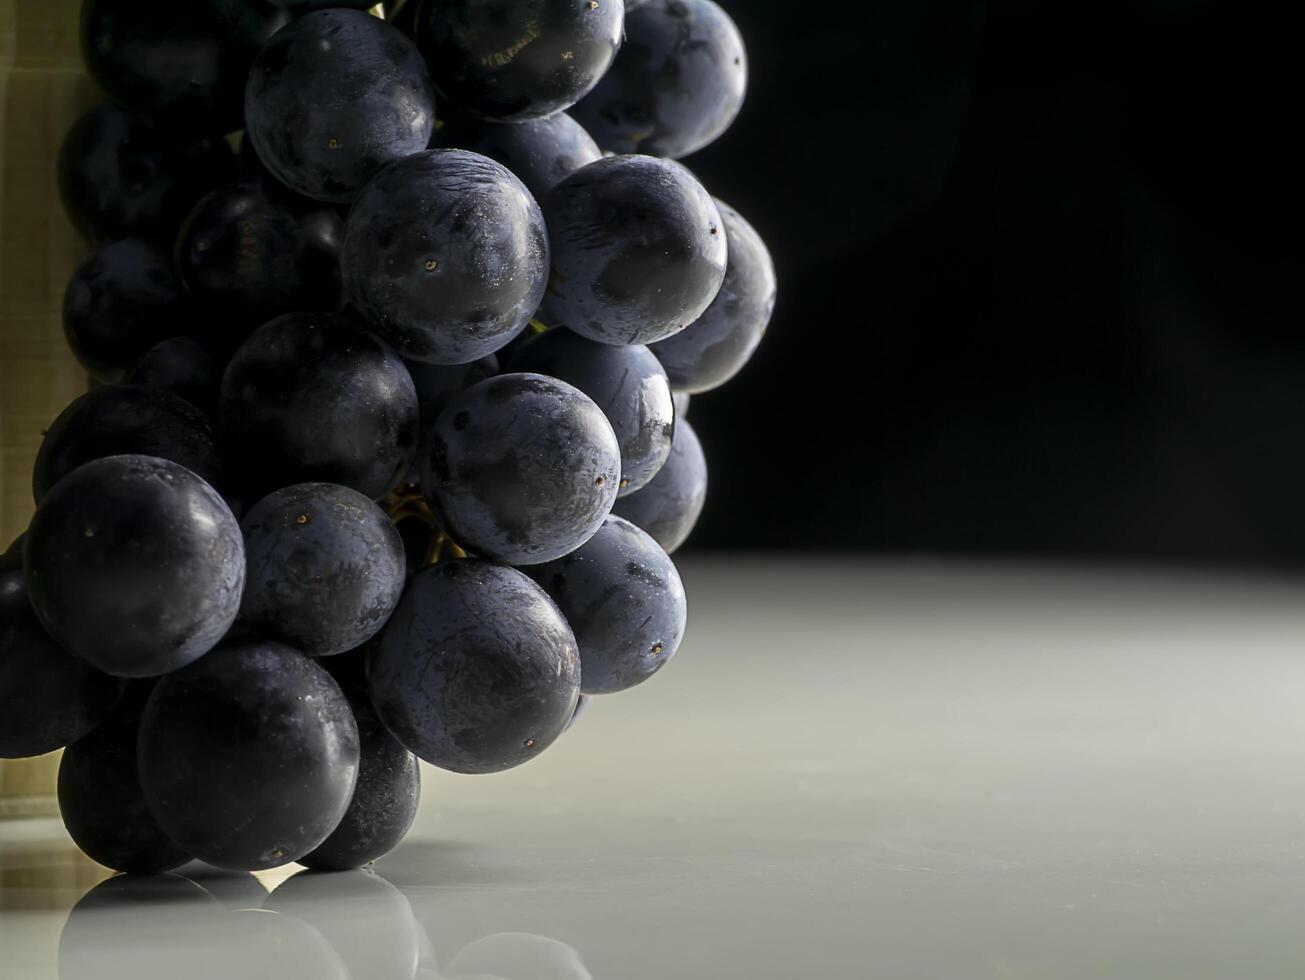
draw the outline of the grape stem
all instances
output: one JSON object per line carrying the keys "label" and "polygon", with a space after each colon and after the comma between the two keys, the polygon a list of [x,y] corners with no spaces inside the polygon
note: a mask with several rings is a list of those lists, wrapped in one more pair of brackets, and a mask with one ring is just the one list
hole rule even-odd
{"label": "grape stem", "polygon": [[532,318],[527,326],[533,336],[546,331],[550,328],[540,320]]}

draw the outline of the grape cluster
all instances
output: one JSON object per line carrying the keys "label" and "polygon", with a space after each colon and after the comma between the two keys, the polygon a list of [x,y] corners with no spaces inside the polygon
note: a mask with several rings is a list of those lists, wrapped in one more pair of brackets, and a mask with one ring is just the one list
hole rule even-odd
{"label": "grape cluster", "polygon": [[68,283],[63,319],[71,350],[99,384],[69,405],[47,430],[32,476],[37,509],[29,528],[0,560],[0,757],[30,756],[66,746],[58,781],[66,827],[91,858],[124,872],[159,873],[194,857],[223,868],[257,870],[296,860],[317,868],[356,868],[393,848],[413,821],[419,790],[417,759],[460,773],[497,772],[533,759],[571,726],[587,699],[642,683],[673,656],[685,630],[685,592],[671,559],[701,512],[707,482],[704,452],[685,416],[690,395],[718,387],[744,366],[764,332],[775,300],[775,269],[757,232],[675,160],[719,137],[740,109],[745,86],[745,52],[734,22],[711,0],[412,0],[394,5],[236,0],[83,0],[80,29],[87,69],[109,100],[80,118],[65,137],[57,173],[68,216],[93,249]]}

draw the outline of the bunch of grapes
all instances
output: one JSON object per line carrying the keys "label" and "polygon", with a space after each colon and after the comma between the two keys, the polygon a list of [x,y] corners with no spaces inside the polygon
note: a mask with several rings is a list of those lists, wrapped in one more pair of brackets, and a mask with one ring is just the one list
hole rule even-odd
{"label": "bunch of grapes", "polygon": [[737,116],[746,83],[745,51],[736,26],[713,0],[421,0],[382,11],[364,4],[233,0],[83,0],[80,29],[87,69],[109,100],[74,123],[59,154],[59,181],[68,215],[93,248],[68,285],[63,318],[70,347],[99,385],[66,407],[46,432],[34,470],[35,518],[0,563],[0,757],[30,756],[65,746],[58,797],[70,835],[96,861],[127,872],[156,873],[196,858],[227,869],[258,870],[296,860],[317,868],[359,867],[394,847],[412,822],[419,792],[417,759],[460,773],[499,772],[536,757],[569,727],[588,696],[622,691],[651,677],[675,652],[685,629],[685,593],[670,557],[699,517],[707,482],[704,453],[685,416],[689,395],[720,386],[742,367],[763,335],[775,298],[775,269],[757,232],[675,160],[714,141]]}

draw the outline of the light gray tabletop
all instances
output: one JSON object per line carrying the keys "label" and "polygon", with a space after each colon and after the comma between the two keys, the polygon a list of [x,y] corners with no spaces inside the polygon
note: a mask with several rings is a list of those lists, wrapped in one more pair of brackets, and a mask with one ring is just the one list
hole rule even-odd
{"label": "light gray tabletop", "polygon": [[1232,978],[1300,976],[1305,953],[1305,585],[1268,578],[1041,568],[718,558],[684,563],[691,617],[687,642],[663,673],[634,691],[598,700],[571,733],[528,767],[486,778],[424,771],[422,811],[409,841],[369,872],[292,877],[293,867],[252,878],[209,874],[103,885],[69,912],[98,875],[74,856],[55,821],[0,822],[0,978],[25,978],[489,978],[505,980],[812,980],[816,978]]}

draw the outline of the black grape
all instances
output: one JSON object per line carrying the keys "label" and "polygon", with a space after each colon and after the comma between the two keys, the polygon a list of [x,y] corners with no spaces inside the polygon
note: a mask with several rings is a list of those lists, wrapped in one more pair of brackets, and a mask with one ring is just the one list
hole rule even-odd
{"label": "black grape", "polygon": [[602,154],[592,137],[566,113],[558,112],[552,116],[515,123],[498,123],[462,114],[445,121],[433,136],[433,145],[472,151],[496,160],[518,177],[537,201],[542,201],[552,187],[579,168],[600,158]]}
{"label": "black grape", "polygon": [[112,100],[137,115],[174,128],[226,133],[240,128],[243,89],[258,48],[290,17],[261,0],[83,0],[80,19],[81,50],[89,75]]}
{"label": "black grape", "polygon": [[417,395],[404,364],[386,343],[344,319],[321,314],[289,314],[261,326],[234,354],[224,374],[220,403],[221,425],[232,444],[239,447],[244,468],[239,478],[249,492],[259,492],[307,480],[342,484],[377,499],[394,487],[410,467],[418,434]]}
{"label": "black grape", "polygon": [[574,635],[553,602],[536,584],[516,569],[475,559],[443,561],[414,575],[399,606],[370,653],[368,669],[373,701],[382,720],[400,742],[428,763],[457,772],[484,773],[505,770],[533,758],[556,739],[574,714],[581,674]]}
{"label": "black grape", "polygon": [[38,503],[61,478],[81,464],[107,456],[133,454],[161,457],[180,464],[211,484],[222,485],[224,469],[212,424],[196,407],[168,392],[135,385],[118,385],[97,388],[77,398],[58,415],[46,432],[34,464],[33,479],[34,498]]}
{"label": "black grape", "polygon": [[750,358],[764,335],[775,304],[776,278],[774,266],[764,242],[748,222],[726,203],[716,201],[723,220],[728,247],[728,258],[724,281],[718,294],[701,317],[683,331],[652,346],[652,351],[663,364],[673,387],[697,394],[718,387],[732,378]]}
{"label": "black grape", "polygon": [[192,295],[209,310],[210,319],[215,320],[215,340],[233,348],[256,327],[280,314],[308,311],[334,312],[339,306],[340,292],[338,253],[343,236],[343,221],[333,209],[277,188],[271,178],[247,177],[211,192],[198,203],[183,224],[176,246],[176,265]]}
{"label": "black grape", "polygon": [[610,423],[590,398],[566,383],[536,374],[508,374],[482,381],[449,399],[429,435],[422,487],[439,524],[460,544],[480,555],[515,564],[539,563],[568,554],[592,535],[612,508],[620,475],[620,451]]}
{"label": "black grape", "polygon": [[237,166],[225,141],[208,137],[182,137],[157,129],[109,103],[90,109],[75,122],[64,137],[57,163],[59,189],[65,212],[82,237],[95,244],[135,236],[144,237],[164,247],[170,247],[179,223],[197,199],[210,189],[234,177]]}
{"label": "black grape", "polygon": [[239,525],[217,492],[188,469],[164,459],[127,454],[94,460],[66,475],[42,500],[29,528],[24,551],[25,580],[35,612],[56,641],[93,666],[120,677],[147,677],[175,670],[208,652],[231,626],[239,606],[245,568]]}
{"label": "black grape", "polygon": [[363,867],[390,852],[398,845],[415,819],[420,795],[420,774],[416,757],[401,745],[381,722],[365,689],[347,687],[344,692],[353,710],[359,733],[360,759],[357,783],[349,806],[339,825],[319,847],[299,859],[299,863],[313,869],[340,870]]}
{"label": "black grape", "polygon": [[574,632],[581,657],[581,690],[587,694],[605,694],[625,690],[649,678],[673,656],[681,642],[686,620],[686,600],[680,577],[671,559],[648,534],[621,517],[609,516],[597,533],[576,551],[555,561],[525,571],[550,594]]}
{"label": "black grape", "polygon": [[603,148],[618,153],[641,153],[676,158],[686,156],[710,144],[730,126],[742,106],[747,84],[747,60],[742,38],[732,19],[713,0],[648,0],[626,18],[627,41],[612,67],[592,92],[573,109],[576,117]]}
{"label": "black grape", "polygon": [[667,375],[649,349],[642,345],[618,347],[598,343],[565,329],[551,329],[528,340],[514,351],[508,368],[514,372],[531,372],[555,377],[581,390],[597,404],[611,423],[620,449],[622,467],[617,497],[633,492],[646,484],[663,465],[671,450],[674,410]]}
{"label": "black grape", "polygon": [[688,392],[680,391],[673,391],[672,396],[675,412],[675,416],[676,420],[687,418],[691,397]]}
{"label": "black grape", "polygon": [[283,29],[265,45],[255,61],[245,91],[246,135],[269,171],[285,185],[309,197],[332,202],[351,202],[371,176],[387,163],[427,148],[434,122],[434,100],[424,60],[410,40],[386,22],[358,10],[334,9],[308,12]]}
{"label": "black grape", "polygon": [[448,398],[454,394],[476,383],[499,373],[499,359],[491,354],[466,364],[458,365],[438,365],[412,361],[406,363],[416,389],[423,432],[430,428]]}
{"label": "black grape", "polygon": [[649,0],[625,0],[625,6],[627,14],[643,6]]}
{"label": "black grape", "polygon": [[35,756],[56,750],[86,735],[108,716],[122,693],[124,683],[93,668],[58,646],[43,628],[31,607],[23,577],[21,555],[11,549],[0,560],[0,759]]}
{"label": "black grape", "polygon": [[139,746],[140,777],[150,811],[170,838],[205,862],[233,870],[259,870],[295,861],[322,843],[341,820],[353,793],[359,762],[358,730],[349,706],[335,681],[317,664],[294,649],[272,641],[227,641],[193,664],[158,681],[141,722]]}
{"label": "black grape", "polygon": [[65,291],[62,312],[65,337],[75,357],[98,381],[115,382],[150,347],[167,338],[184,332],[191,326],[182,285],[173,270],[170,258],[141,239],[130,238],[104,245],[91,253],[75,271]]}
{"label": "black grape", "polygon": [[215,418],[223,364],[204,344],[189,335],[164,340],[144,353],[123,379],[127,383],[166,391],[183,399],[211,418]]}
{"label": "black grape", "polygon": [[623,38],[624,4],[619,0],[441,0],[424,4],[416,15],[416,38],[429,63],[437,89],[453,104],[482,116],[512,123],[548,116],[570,106],[592,89],[612,64]]}
{"label": "black grape", "polygon": [[393,344],[405,358],[431,363],[461,364],[476,360],[502,347],[525,326],[538,307],[546,284],[549,257],[548,240],[538,205],[522,183],[503,166],[478,154],[460,150],[433,150],[416,154],[390,165],[368,184],[350,211],[341,261],[347,296],[370,326]]}
{"label": "black grape", "polygon": [[164,834],[146,807],[137,770],[137,747],[140,718],[153,684],[136,681],[104,724],[65,750],[59,767],[57,792],[61,816],[72,839],[90,859],[115,870],[138,874],[154,874],[176,868],[190,860],[189,855]]}
{"label": "black grape", "polygon": [[724,276],[727,249],[722,219],[714,202],[690,172],[677,163],[646,156],[616,156],[591,163],[557,184],[544,201],[544,213],[553,252],[546,308],[550,317],[590,339],[609,344],[651,343],[673,335],[698,318],[717,294]]}
{"label": "black grape", "polygon": [[618,501],[612,511],[645,531],[669,554],[678,549],[689,536],[703,508],[707,489],[707,471],[705,455],[698,437],[687,420],[677,420],[671,453],[666,463],[649,484],[639,491]]}
{"label": "black grape", "polygon": [[352,650],[377,633],[398,603],[405,581],[404,543],[388,517],[371,499],[348,487],[326,483],[302,483],[275,491],[252,506],[241,521],[247,567],[240,619],[263,635],[291,645],[311,656],[326,656]]}

